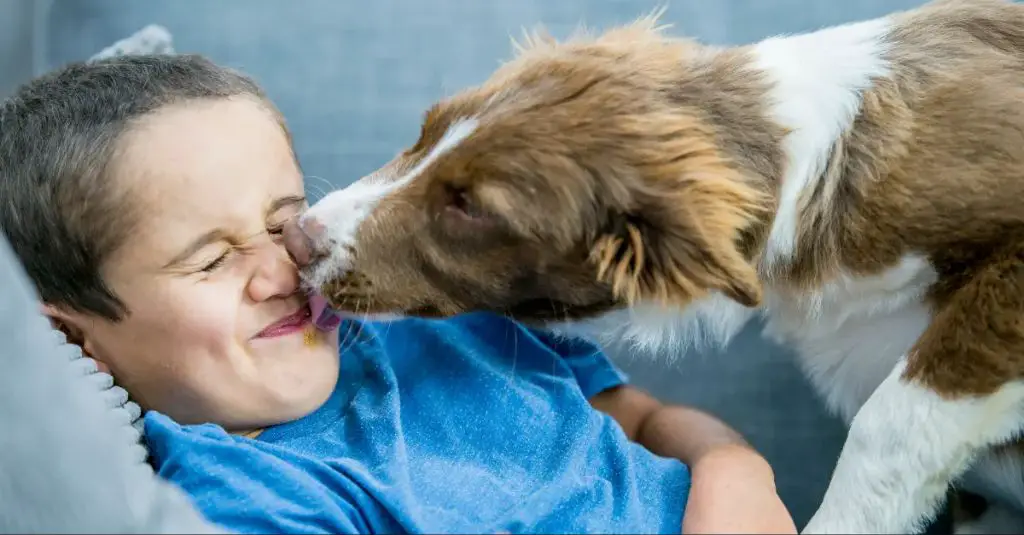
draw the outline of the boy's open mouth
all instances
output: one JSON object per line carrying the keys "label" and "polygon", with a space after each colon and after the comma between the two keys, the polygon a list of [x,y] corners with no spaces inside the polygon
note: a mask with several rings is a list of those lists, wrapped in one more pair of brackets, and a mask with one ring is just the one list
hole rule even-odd
{"label": "boy's open mouth", "polygon": [[311,307],[306,303],[296,311],[281,318],[267,326],[256,335],[256,338],[274,338],[289,335],[302,330],[310,324],[312,319]]}

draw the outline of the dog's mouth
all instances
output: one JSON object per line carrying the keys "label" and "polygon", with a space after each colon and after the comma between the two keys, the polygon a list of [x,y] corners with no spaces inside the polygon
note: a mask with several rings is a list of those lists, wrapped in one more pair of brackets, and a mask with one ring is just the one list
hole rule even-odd
{"label": "dog's mouth", "polygon": [[326,298],[318,297],[310,300],[314,318],[319,318],[316,324],[322,328],[334,328],[343,318],[352,317],[378,321],[386,321],[406,317],[413,317],[433,319],[443,319],[465,313],[480,312],[489,312],[506,316],[518,321],[533,323],[556,322],[585,319],[598,316],[618,307],[619,303],[613,300],[606,300],[584,304],[564,302],[556,299],[540,298],[531,299],[505,306],[466,306],[455,309],[428,303],[413,306],[406,309],[376,309],[371,302],[365,300],[359,303],[354,300],[347,300],[341,303],[330,303]]}
{"label": "dog's mouth", "polygon": [[610,299],[585,303],[569,303],[555,299],[539,298],[522,301],[498,312],[520,321],[535,322],[541,322],[579,320],[598,316],[615,308],[619,305],[616,301]]}
{"label": "dog's mouth", "polygon": [[624,305],[608,291],[592,288],[579,288],[568,292],[570,299],[553,295],[544,295],[548,292],[524,288],[521,293],[533,294],[516,299],[514,295],[491,295],[483,288],[476,288],[468,281],[455,290],[437,295],[437,300],[425,296],[411,300],[408,288],[380,286],[367,274],[356,270],[350,270],[341,275],[326,273],[327,265],[315,262],[301,268],[301,277],[310,294],[318,296],[311,300],[312,313],[317,325],[323,328],[333,328],[346,317],[373,320],[390,320],[405,317],[441,319],[472,312],[490,312],[528,323],[539,324],[589,319],[619,308]]}
{"label": "dog's mouth", "polygon": [[489,312],[509,317],[517,321],[536,324],[585,319],[598,316],[618,307],[619,303],[613,300],[607,300],[583,304],[566,302],[551,298],[534,298],[505,306],[468,306],[456,312],[446,312],[433,305],[424,305],[415,307],[405,312],[403,316],[409,316],[440,319],[453,316],[461,313],[480,312]]}

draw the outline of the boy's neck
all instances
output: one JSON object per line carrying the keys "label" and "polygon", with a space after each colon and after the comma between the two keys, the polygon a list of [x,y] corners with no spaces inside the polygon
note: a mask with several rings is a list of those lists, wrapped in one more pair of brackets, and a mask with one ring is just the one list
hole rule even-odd
{"label": "boy's neck", "polygon": [[263,428],[256,429],[247,431],[242,431],[234,432],[233,434],[241,436],[248,438],[253,439],[257,438],[264,430]]}

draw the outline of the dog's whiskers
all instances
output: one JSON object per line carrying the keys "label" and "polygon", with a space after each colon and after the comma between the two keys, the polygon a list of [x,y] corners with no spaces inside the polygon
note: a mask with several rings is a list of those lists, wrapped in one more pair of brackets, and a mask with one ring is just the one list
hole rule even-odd
{"label": "dog's whiskers", "polygon": [[[329,181],[320,176],[312,175],[305,175],[306,183],[307,188],[314,189],[314,193],[318,194],[318,198],[312,200],[310,204],[312,204],[318,200],[321,199],[334,190],[339,189]],[[323,187],[318,187],[309,183],[309,179],[318,180],[323,184]]]}
{"label": "dog's whiskers", "polygon": [[315,194],[313,199],[311,200],[311,204],[323,198],[327,195],[327,192],[320,188],[316,186],[307,184],[307,189],[311,190]]}

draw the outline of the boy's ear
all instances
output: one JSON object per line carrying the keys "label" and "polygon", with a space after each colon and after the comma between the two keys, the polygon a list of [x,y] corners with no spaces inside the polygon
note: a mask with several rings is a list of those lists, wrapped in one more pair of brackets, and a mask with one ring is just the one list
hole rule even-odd
{"label": "boy's ear", "polygon": [[42,312],[49,320],[52,327],[62,332],[66,337],[68,342],[80,346],[87,355],[89,354],[87,347],[88,344],[82,324],[83,320],[79,314],[66,312],[60,308],[47,304],[42,304]]}
{"label": "boy's ear", "polygon": [[93,359],[99,372],[111,374],[110,366],[98,358],[93,349],[92,344],[86,335],[82,325],[85,320],[80,314],[64,312],[60,308],[44,304],[41,311],[49,320],[53,328],[59,330],[66,336],[67,342],[76,345],[81,348],[83,355]]}

